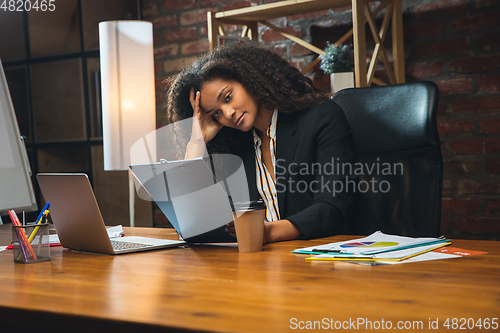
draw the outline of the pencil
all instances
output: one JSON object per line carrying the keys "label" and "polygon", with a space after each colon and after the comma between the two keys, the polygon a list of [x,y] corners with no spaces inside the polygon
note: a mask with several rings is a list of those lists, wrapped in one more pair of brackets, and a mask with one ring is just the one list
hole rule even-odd
{"label": "pencil", "polygon": [[[37,259],[36,255],[33,250],[24,230],[25,229],[17,229],[19,230],[18,235],[20,243],[20,246],[24,248],[27,252],[28,256],[33,260]],[[14,210],[9,210],[8,212],[10,217],[12,221],[15,226],[21,226],[21,224],[17,215]],[[28,259],[30,258],[25,258]]]}

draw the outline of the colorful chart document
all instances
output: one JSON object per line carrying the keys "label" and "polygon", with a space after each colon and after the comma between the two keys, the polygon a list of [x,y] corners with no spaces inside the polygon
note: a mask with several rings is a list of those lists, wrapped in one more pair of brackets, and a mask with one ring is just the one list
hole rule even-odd
{"label": "colorful chart document", "polygon": [[349,254],[324,254],[318,255],[311,257],[306,258],[306,260],[341,260],[350,261],[357,260],[380,261],[401,261],[418,256],[431,251],[451,244],[451,242],[444,242],[440,243],[413,247],[400,250],[390,251],[372,255],[364,254],[351,255]]}
{"label": "colorful chart document", "polygon": [[426,245],[436,245],[448,242],[444,237],[436,238],[427,237],[419,238],[406,237],[404,236],[388,235],[378,231],[369,236],[359,239],[333,243],[303,248],[292,251],[293,253],[312,254],[354,254],[373,255],[387,252],[396,251],[418,247]]}

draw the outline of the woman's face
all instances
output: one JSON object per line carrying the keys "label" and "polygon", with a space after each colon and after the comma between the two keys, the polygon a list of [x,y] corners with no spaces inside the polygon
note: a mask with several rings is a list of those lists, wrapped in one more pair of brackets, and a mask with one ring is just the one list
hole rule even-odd
{"label": "woman's face", "polygon": [[200,92],[200,105],[204,112],[211,116],[224,126],[234,128],[246,132],[252,128],[259,113],[259,107],[256,101],[239,82],[233,80],[215,79],[215,80],[204,83]]}

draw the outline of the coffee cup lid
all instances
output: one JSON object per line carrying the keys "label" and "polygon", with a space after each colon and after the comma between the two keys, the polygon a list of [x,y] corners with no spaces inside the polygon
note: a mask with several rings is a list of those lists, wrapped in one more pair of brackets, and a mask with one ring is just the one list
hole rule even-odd
{"label": "coffee cup lid", "polygon": [[236,202],[233,204],[235,212],[236,211],[246,211],[261,210],[266,208],[265,204],[263,200],[256,200],[254,201],[248,201]]}

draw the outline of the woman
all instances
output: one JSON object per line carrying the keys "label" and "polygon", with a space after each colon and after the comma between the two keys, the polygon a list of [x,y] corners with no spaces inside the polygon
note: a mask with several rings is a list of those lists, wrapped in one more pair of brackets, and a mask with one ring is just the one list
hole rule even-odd
{"label": "woman", "polygon": [[[193,129],[186,151],[185,159],[202,156],[208,144],[208,152],[229,152],[239,155],[243,160],[251,192],[251,198],[261,197],[266,203],[265,243],[300,238],[316,238],[349,232],[357,197],[355,184],[356,180],[351,171],[338,173],[338,165],[355,165],[355,151],[351,131],[342,110],[323,93],[313,86],[312,81],[281,57],[268,50],[245,43],[235,43],[215,50],[180,73],[169,88],[167,103],[167,115],[170,123],[194,116]],[[234,235],[234,226],[229,223],[227,231]]]}

